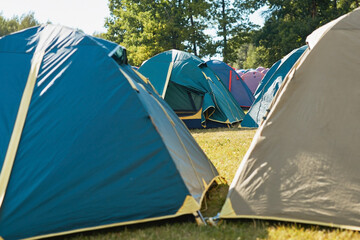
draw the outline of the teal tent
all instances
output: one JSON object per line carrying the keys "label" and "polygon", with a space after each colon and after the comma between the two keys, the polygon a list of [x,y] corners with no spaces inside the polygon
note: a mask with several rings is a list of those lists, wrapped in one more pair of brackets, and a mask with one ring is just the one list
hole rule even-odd
{"label": "teal tent", "polygon": [[0,99],[0,236],[4,239],[42,238],[83,231],[173,217],[198,211],[206,191],[219,174],[178,117],[171,109],[155,92],[147,79],[127,65],[126,50],[113,43],[86,35],[78,31],[60,26],[46,25],[33,28],[0,38],[0,72],[1,78]]}
{"label": "teal tent", "polygon": [[205,62],[192,54],[176,50],[170,50],[159,54],[144,62],[138,70],[147,77],[154,86],[157,91],[174,110],[184,121],[189,128],[202,127],[231,125],[239,123],[245,115],[232,95],[213,71],[207,66]]}
{"label": "teal tent", "polygon": [[296,62],[307,48],[306,45],[294,50],[280,60],[276,62],[266,74],[256,90],[255,95],[255,100],[253,104],[246,115],[241,125],[245,127],[257,128],[260,124],[268,109],[275,95],[279,89],[283,82],[286,76]]}

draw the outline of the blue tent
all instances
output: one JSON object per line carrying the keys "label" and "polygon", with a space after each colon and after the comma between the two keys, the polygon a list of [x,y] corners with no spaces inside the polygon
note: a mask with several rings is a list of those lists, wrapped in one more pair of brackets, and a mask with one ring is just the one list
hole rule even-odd
{"label": "blue tent", "polygon": [[0,163],[2,167],[0,178],[0,235],[3,239],[42,238],[83,231],[173,217],[198,211],[205,192],[219,174],[181,121],[166,103],[156,94],[148,80],[128,65],[125,49],[113,43],[86,35],[78,31],[60,26],[47,25],[33,28],[0,38],[0,73],[1,77],[0,100]]}
{"label": "blue tent", "polygon": [[239,105],[244,108],[250,108],[250,107],[254,101],[254,97],[250,90],[246,84],[235,70],[224,62],[217,60],[211,60],[206,62],[207,66],[212,69],[221,80],[231,93]]}
{"label": "blue tent", "polygon": [[255,93],[255,101],[246,115],[241,125],[244,127],[250,127],[255,128],[259,126],[265,115],[267,110],[271,104],[272,100],[280,87],[285,77],[296,62],[307,48],[307,45],[306,45],[294,50],[287,55],[283,58],[274,64],[264,77],[262,81],[257,89]]}
{"label": "blue tent", "polygon": [[157,91],[181,118],[189,128],[230,126],[239,124],[245,115],[243,111],[234,98],[214,72],[208,67],[206,63],[199,58],[189,53],[177,50],[170,50],[159,54],[145,61],[138,70],[147,77],[154,86]]}

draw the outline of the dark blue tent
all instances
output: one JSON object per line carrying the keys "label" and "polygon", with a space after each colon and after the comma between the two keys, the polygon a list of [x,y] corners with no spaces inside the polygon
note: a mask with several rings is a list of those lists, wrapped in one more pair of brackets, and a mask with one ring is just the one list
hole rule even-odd
{"label": "dark blue tent", "polygon": [[285,77],[298,59],[307,48],[306,45],[294,50],[283,58],[274,64],[264,77],[262,81],[254,94],[256,99],[241,124],[244,127],[250,127],[254,128],[258,127],[266,113],[274,97],[281,85]]}
{"label": "dark blue tent", "polygon": [[126,50],[116,44],[92,37],[75,30],[59,26],[47,25],[30,29],[0,38],[0,73],[1,77],[0,100],[0,163],[2,167],[0,178],[0,236],[4,239],[41,238],[77,232],[178,216],[199,210],[205,192],[218,174],[216,170],[181,121],[166,103],[157,95],[148,81],[127,64]]}
{"label": "dark blue tent", "polygon": [[218,76],[234,97],[237,102],[241,107],[246,108],[250,108],[250,107],[254,101],[254,97],[250,90],[246,84],[235,70],[224,62],[217,60],[211,60],[206,62],[207,66],[213,70]]}

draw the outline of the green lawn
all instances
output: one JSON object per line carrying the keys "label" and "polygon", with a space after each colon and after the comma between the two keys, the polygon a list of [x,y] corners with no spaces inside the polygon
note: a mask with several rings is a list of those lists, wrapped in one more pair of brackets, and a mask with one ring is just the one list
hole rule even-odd
{"label": "green lawn", "polygon": [[[127,239],[195,239],[222,239],[245,240],[270,239],[274,240],[283,239],[292,239],[296,240],[309,239],[319,240],[330,239],[360,239],[360,233],[355,231],[343,230],[307,225],[277,222],[273,221],[247,220],[233,220],[221,221],[217,227],[205,226],[197,226],[190,215],[179,218],[147,223],[96,231],[68,236],[66,239],[72,240]],[[227,181],[230,184],[242,159],[250,145],[255,132],[254,130],[240,128],[235,129],[225,129],[193,130],[191,132],[199,144],[217,168],[219,172]],[[204,216],[214,216],[219,211],[226,196],[228,185],[222,184],[211,189],[202,207],[202,212]]]}

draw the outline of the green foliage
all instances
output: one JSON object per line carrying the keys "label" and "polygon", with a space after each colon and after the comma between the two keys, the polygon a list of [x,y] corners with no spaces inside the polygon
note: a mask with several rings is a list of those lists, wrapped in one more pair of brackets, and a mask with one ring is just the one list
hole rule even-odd
{"label": "green foliage", "polygon": [[105,27],[108,29],[105,37],[126,47],[130,53],[129,58],[130,64],[139,65],[145,60],[153,56],[158,53],[171,49],[175,49],[191,51],[196,55],[200,54],[204,54],[204,51],[199,51],[200,46],[203,50],[207,43],[209,38],[204,32],[206,26],[205,21],[208,16],[208,10],[210,6],[205,0],[129,0],[109,0],[110,16],[106,21]]}
{"label": "green foliage", "polygon": [[93,36],[99,38],[106,39],[106,37],[105,33],[97,32],[93,33]]}
{"label": "green foliage", "polygon": [[184,12],[183,12],[185,19],[189,20],[187,24],[185,24],[185,33],[184,37],[185,41],[185,50],[191,52],[197,56],[203,56],[208,54],[211,50],[208,45],[209,41],[210,41],[210,37],[205,34],[204,31],[207,27],[206,23],[211,5],[207,1],[203,0],[199,1],[200,0],[184,0]]}
{"label": "green foliage", "polygon": [[39,22],[35,19],[34,14],[35,13],[30,12],[19,17],[17,16],[11,17],[13,18],[9,19],[4,18],[0,13],[0,37],[9,34],[20,30],[38,25],[39,25]]}
{"label": "green foliage", "polygon": [[253,47],[253,45],[252,44],[244,43],[236,49],[234,51],[234,61],[232,61],[231,66],[238,69],[244,69],[245,67],[245,61],[246,61],[248,57],[248,53],[250,46]]}
{"label": "green foliage", "polygon": [[257,56],[258,58],[257,48],[253,46],[255,45],[250,44],[247,49],[246,58],[244,62],[242,67],[243,69],[256,68],[257,64],[258,66]]}
{"label": "green foliage", "polygon": [[217,34],[220,39],[214,42],[215,46],[222,52],[218,52],[223,56],[223,62],[229,62],[235,59],[234,49],[238,48],[240,43],[244,42],[247,36],[248,25],[244,25],[244,16],[242,11],[239,11],[236,6],[236,1],[228,0],[213,0],[212,3],[211,19],[213,24],[216,26]]}
{"label": "green foliage", "polygon": [[240,2],[237,6],[245,12],[251,13],[265,5],[269,6],[269,10],[265,14],[267,17],[264,26],[258,30],[253,30],[253,34],[250,42],[256,47],[248,52],[249,58],[238,65],[243,65],[247,67],[265,66],[269,67],[275,62],[293,50],[305,44],[306,37],[317,28],[338,17],[350,11],[359,6],[359,1],[347,0],[305,0],[301,1],[285,0],[249,0]]}
{"label": "green foliage", "polygon": [[[101,36],[125,46],[128,50],[130,64],[139,65],[145,60],[161,52],[171,49],[177,49],[191,52],[199,57],[210,56],[220,53],[224,61],[234,66],[249,68],[260,66],[270,67],[273,63],[280,59],[294,49],[304,45],[306,37],[317,28],[359,6],[359,0],[305,0],[301,1],[285,0],[188,0],[109,0],[110,17],[107,18],[106,23],[107,32]],[[252,25],[249,19],[249,15],[264,6],[268,6],[268,10],[264,12],[265,22],[263,27]],[[210,29],[216,30],[217,37],[211,38],[204,32]]]}

